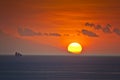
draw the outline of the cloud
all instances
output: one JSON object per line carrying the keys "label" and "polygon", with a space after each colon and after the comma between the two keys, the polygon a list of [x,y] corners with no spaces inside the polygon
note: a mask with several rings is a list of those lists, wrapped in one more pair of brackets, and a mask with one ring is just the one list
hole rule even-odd
{"label": "cloud", "polygon": [[81,31],[82,33],[83,34],[90,37],[97,37],[99,36],[95,33],[84,29]]}
{"label": "cloud", "polygon": [[95,24],[87,22],[86,21],[85,26],[94,27],[95,25]]}
{"label": "cloud", "polygon": [[102,26],[98,24],[99,25],[94,25],[96,24],[86,22],[85,25],[85,26],[92,27],[96,30],[101,30],[105,33],[111,33],[112,32],[110,28],[112,27],[110,26],[112,25],[108,24],[104,27],[102,27]]}
{"label": "cloud", "polygon": [[116,28],[112,31],[114,32],[118,35],[120,36],[120,29]]}
{"label": "cloud", "polygon": [[43,33],[43,36],[54,36],[58,37],[63,36],[70,36],[70,34],[66,34],[68,33],[62,35],[61,33],[57,33],[53,32],[51,33]]}
{"label": "cloud", "polygon": [[[111,24],[108,24],[104,27],[102,27],[102,26],[98,24],[99,25],[96,25],[92,23],[86,22],[85,25],[86,27],[90,27],[95,29],[96,30],[102,30],[105,34],[110,33],[114,33],[120,36],[120,29],[112,27]],[[90,31],[86,30],[82,30],[82,32],[84,35],[97,37],[97,36],[99,36],[94,33]],[[78,31],[79,33],[81,32],[79,31]]]}
{"label": "cloud", "polygon": [[49,36],[49,33],[42,33],[44,34],[42,35]]}
{"label": "cloud", "polygon": [[52,33],[48,32],[42,33],[33,31],[33,30],[26,28],[18,28],[18,33],[22,36],[54,36],[58,37],[63,36],[59,33],[51,32]]}
{"label": "cloud", "polygon": [[105,28],[102,29],[104,33],[111,33],[112,32],[110,28],[111,28],[111,25],[109,24],[107,24]]}
{"label": "cloud", "polygon": [[95,31],[96,30],[98,30],[102,29],[102,26],[101,25],[98,25],[94,26]]}
{"label": "cloud", "polygon": [[55,33],[54,32],[50,33],[43,33],[43,36],[53,36],[58,37],[63,36],[59,33]]}
{"label": "cloud", "polygon": [[85,25],[85,26],[89,27],[93,27],[95,30],[99,30],[102,29],[102,26],[98,24],[99,25],[96,25],[93,23],[86,22]]}
{"label": "cloud", "polygon": [[58,33],[49,33],[49,36],[58,36],[58,37],[62,35]]}
{"label": "cloud", "polygon": [[23,28],[18,28],[18,33],[22,36],[35,36],[42,35],[39,31],[39,33],[33,31],[33,30],[27,28],[21,29]]}

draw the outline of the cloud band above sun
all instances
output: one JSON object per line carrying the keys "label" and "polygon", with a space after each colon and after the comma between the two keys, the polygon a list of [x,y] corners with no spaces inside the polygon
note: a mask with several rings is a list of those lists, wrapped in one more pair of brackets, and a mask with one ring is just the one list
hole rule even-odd
{"label": "cloud band above sun", "polygon": [[[19,26],[18,30],[18,34],[21,36],[53,36],[57,37],[68,36],[72,36],[68,33],[63,33],[65,34],[61,33],[54,31],[56,32],[36,32],[31,29],[27,28],[20,28]],[[99,32],[100,30],[104,33],[106,34],[107,32],[107,34],[111,33],[115,33],[116,35],[120,36],[120,29],[118,28],[114,28],[109,24],[108,24],[104,27],[102,27],[102,26],[98,24],[96,25],[92,23],[87,23],[89,22],[85,23],[85,27],[89,27],[94,29],[95,31],[96,29],[99,34],[98,30]],[[99,35],[95,32],[85,29],[81,29],[80,31],[79,29],[75,32],[76,31],[72,31],[77,35],[75,36],[80,36],[76,34],[79,34],[77,33],[90,37],[98,37],[102,35]]]}

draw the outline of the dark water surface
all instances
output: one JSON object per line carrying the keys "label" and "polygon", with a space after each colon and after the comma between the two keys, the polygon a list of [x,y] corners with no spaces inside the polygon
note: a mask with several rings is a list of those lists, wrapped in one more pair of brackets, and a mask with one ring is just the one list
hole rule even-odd
{"label": "dark water surface", "polygon": [[115,57],[91,56],[24,56],[20,57],[10,56],[0,56],[0,80],[120,80],[120,57]]}

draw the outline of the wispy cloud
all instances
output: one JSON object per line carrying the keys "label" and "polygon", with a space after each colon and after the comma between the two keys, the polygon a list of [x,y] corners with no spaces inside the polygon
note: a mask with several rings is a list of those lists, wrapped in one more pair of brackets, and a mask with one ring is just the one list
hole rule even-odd
{"label": "wispy cloud", "polygon": [[36,36],[41,35],[40,31],[39,33],[33,31],[33,30],[26,28],[18,28],[18,33],[22,36],[34,36],[38,35]]}
{"label": "wispy cloud", "polygon": [[59,33],[51,32],[40,33],[42,32],[36,32],[28,28],[18,28],[18,32],[20,36],[53,36],[58,37],[63,36]]}

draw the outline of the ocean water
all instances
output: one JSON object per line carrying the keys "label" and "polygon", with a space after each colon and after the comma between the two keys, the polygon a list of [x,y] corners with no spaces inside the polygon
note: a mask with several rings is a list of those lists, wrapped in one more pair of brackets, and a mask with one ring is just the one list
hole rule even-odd
{"label": "ocean water", "polygon": [[24,56],[20,57],[10,56],[0,56],[0,80],[120,80],[120,57],[116,57],[108,56],[110,57],[104,56]]}

